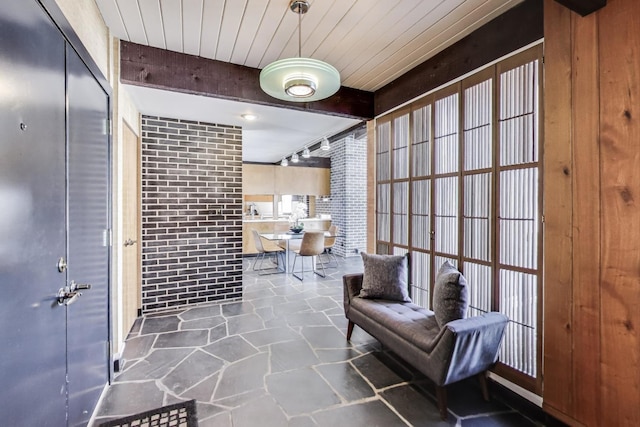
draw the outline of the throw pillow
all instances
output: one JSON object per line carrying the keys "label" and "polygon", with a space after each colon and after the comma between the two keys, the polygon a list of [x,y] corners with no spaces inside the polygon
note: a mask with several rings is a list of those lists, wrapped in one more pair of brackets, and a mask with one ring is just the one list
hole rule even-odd
{"label": "throw pillow", "polygon": [[359,296],[363,298],[374,298],[405,302],[411,302],[408,293],[408,256],[401,256],[369,254],[362,252],[361,254],[364,265],[364,270],[362,287]]}
{"label": "throw pillow", "polygon": [[450,262],[446,261],[439,270],[436,279],[433,294],[433,310],[438,324],[441,328],[447,323],[451,321],[463,318],[466,312],[468,304],[468,291],[466,279]]}

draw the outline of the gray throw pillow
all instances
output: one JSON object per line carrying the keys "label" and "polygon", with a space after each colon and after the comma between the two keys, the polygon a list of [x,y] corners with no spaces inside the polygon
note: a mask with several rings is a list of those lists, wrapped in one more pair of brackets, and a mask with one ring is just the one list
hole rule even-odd
{"label": "gray throw pillow", "polygon": [[362,287],[359,296],[363,298],[371,298],[382,299],[405,302],[411,302],[408,293],[408,256],[403,256],[383,255],[369,254],[362,252],[361,254],[364,265],[364,270]]}
{"label": "gray throw pillow", "polygon": [[447,323],[453,320],[461,319],[465,316],[468,304],[468,291],[466,279],[450,262],[446,261],[439,270],[436,278],[433,295],[433,310],[438,324],[441,328]]}

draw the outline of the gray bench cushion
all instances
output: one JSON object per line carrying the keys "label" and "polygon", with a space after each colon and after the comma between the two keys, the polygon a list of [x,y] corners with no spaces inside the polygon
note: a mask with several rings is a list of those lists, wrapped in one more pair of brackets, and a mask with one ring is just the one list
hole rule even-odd
{"label": "gray bench cushion", "polygon": [[415,304],[409,302],[401,303],[396,301],[363,299],[359,297],[351,299],[351,306],[372,321],[383,325],[388,329],[427,353],[431,352],[438,341],[441,330],[437,323],[434,313]]}

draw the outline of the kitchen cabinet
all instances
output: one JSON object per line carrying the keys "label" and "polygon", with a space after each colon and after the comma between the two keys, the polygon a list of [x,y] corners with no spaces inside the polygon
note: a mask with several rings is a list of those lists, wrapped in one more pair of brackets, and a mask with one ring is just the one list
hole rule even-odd
{"label": "kitchen cabinet", "polygon": [[315,195],[330,195],[330,168],[298,167],[284,167],[277,165],[243,164],[243,191],[244,195],[267,194]]}
{"label": "kitchen cabinet", "polygon": [[330,169],[326,168],[290,167],[276,167],[275,172],[275,194],[282,194],[311,195],[330,195]]}
{"label": "kitchen cabinet", "polygon": [[243,194],[275,194],[275,175],[276,165],[243,164]]}

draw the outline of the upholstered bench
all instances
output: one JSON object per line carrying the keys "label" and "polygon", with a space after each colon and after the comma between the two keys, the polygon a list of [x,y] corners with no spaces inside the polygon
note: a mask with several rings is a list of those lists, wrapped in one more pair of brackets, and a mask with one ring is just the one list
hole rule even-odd
{"label": "upholstered bench", "polygon": [[355,324],[363,329],[435,383],[440,414],[443,419],[447,418],[446,385],[477,375],[480,381],[484,398],[488,399],[486,372],[497,361],[499,348],[508,318],[502,314],[493,311],[477,317],[463,318],[467,303],[466,279],[451,264],[445,263],[438,273],[434,289],[434,312],[412,303],[409,297],[407,284],[408,270],[406,257],[371,255],[363,253],[365,268],[364,274],[352,274],[343,276],[345,315],[349,321],[346,339],[350,341]]}

